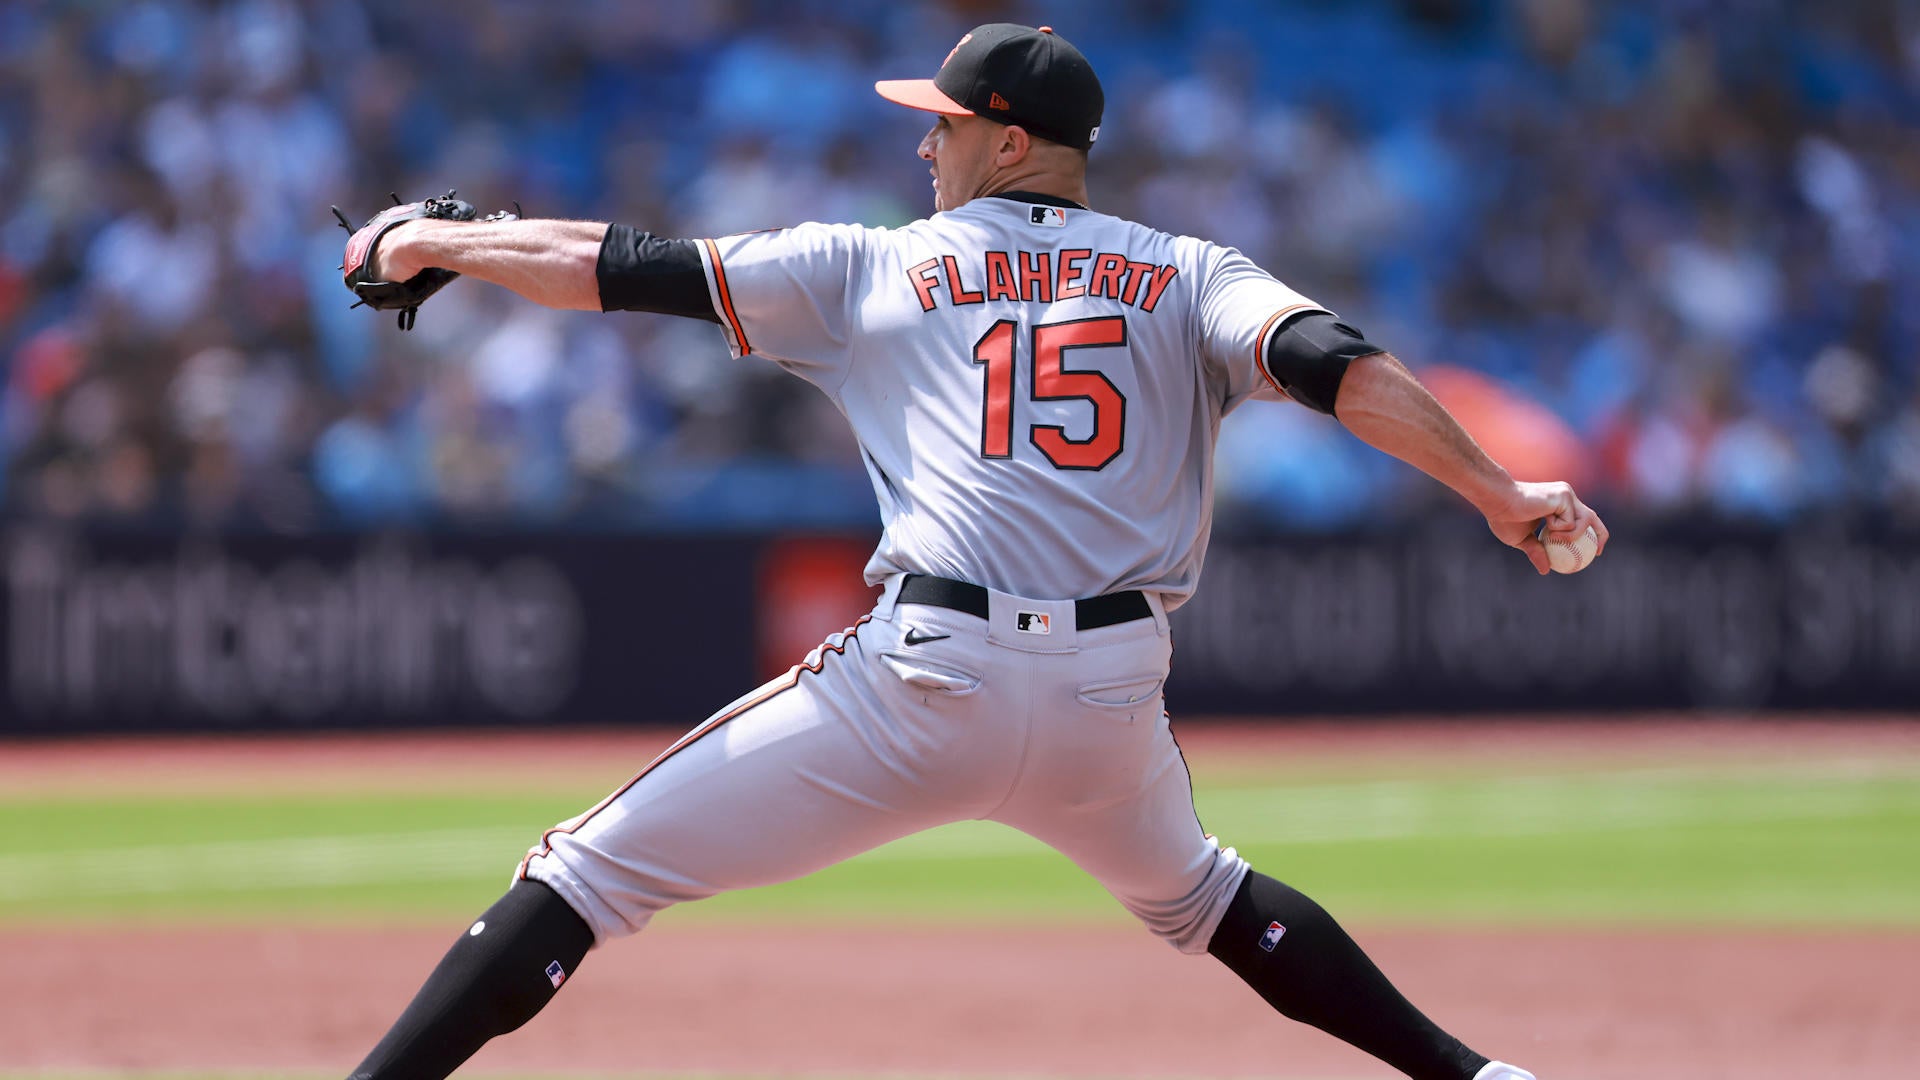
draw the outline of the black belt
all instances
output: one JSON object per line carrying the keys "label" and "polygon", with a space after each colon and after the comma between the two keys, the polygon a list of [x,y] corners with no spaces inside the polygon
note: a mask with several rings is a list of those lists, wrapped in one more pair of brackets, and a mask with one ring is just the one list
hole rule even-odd
{"label": "black belt", "polygon": [[[989,617],[989,594],[985,588],[969,583],[933,576],[910,574],[903,581],[896,602],[923,604],[956,610],[985,619]],[[1140,591],[1125,591],[1074,601],[1076,628],[1086,630],[1119,624],[1152,616],[1152,608]]]}

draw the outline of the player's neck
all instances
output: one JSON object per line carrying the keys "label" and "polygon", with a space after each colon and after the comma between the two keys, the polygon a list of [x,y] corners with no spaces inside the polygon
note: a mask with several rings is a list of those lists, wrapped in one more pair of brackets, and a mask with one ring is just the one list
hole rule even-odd
{"label": "player's neck", "polygon": [[1068,175],[1051,171],[1040,171],[1006,175],[993,178],[975,197],[986,197],[1009,193],[1021,193],[1050,196],[1070,201],[1082,207],[1091,206],[1084,175]]}

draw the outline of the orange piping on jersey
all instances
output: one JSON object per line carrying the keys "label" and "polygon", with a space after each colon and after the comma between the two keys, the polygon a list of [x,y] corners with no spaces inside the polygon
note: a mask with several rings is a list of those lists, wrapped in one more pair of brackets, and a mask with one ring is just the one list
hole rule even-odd
{"label": "orange piping on jersey", "polygon": [[518,867],[516,877],[524,881],[531,861],[535,856],[545,856],[552,851],[551,838],[557,834],[571,834],[631,789],[637,782],[664,762],[727,722],[782,693],[797,686],[802,673],[820,674],[829,653],[844,654],[847,642],[855,638],[860,627],[872,618],[866,616],[844,631],[839,645],[823,645],[818,663],[814,665],[795,665],[779,685],[770,687],[750,700],[711,718],[678,740],[651,761],[622,786],[575,820],[546,830],[542,836],[538,852],[529,851]]}
{"label": "orange piping on jersey", "polygon": [[748,355],[752,352],[734,308],[717,246],[712,239],[706,239],[705,243],[711,259],[717,290],[724,314],[740,347],[740,351],[743,356]]}
{"label": "orange piping on jersey", "polygon": [[1163,709],[1163,725],[1176,749],[1176,754],[1180,758],[1183,770],[1187,775],[1189,790],[1189,806],[1194,815],[1196,825],[1208,840],[1214,840],[1214,834],[1208,833],[1200,819],[1197,808],[1193,803],[1193,787],[1190,768],[1184,756],[1184,752],[1174,731],[1169,711]]}
{"label": "orange piping on jersey", "polygon": [[1256,337],[1253,348],[1255,366],[1276,392],[1291,398],[1284,388],[1280,386],[1268,369],[1264,359],[1265,348],[1269,333],[1284,316],[1302,309],[1312,309],[1314,305],[1307,303],[1298,303],[1275,312],[1264,324]]}

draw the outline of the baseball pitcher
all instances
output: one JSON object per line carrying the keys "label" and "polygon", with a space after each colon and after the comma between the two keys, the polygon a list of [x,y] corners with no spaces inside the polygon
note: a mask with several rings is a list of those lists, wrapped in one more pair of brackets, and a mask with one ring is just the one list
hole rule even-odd
{"label": "baseball pitcher", "polygon": [[1424,470],[1483,512],[1494,535],[1546,571],[1548,541],[1606,528],[1565,483],[1518,483],[1485,454],[1389,353],[1234,250],[1099,213],[1085,189],[1086,159],[1100,132],[1104,93],[1087,59],[1051,29],[992,23],[965,35],[932,79],[879,82],[881,95],[934,116],[918,153],[930,166],[935,214],[896,230],[820,224],[706,240],[665,239],[627,226],[393,208],[348,241],[345,280],[375,307],[412,309],[456,274],[481,278],[558,309],[651,311],[716,322],[736,357],[762,357],[814,385],[840,408],[858,439],[885,527],[865,574],[882,592],[874,611],[786,673],[701,722],[600,805],[547,831],[520,865],[512,888],[464,933],[352,1080],[433,1080],[541,1010],[592,947],[638,931],[667,906],[800,876],[917,831],[966,818],[1004,822],[1062,851],[1175,949],[1216,957],[1284,1015],[1320,1028],[1420,1080],[1531,1080],[1530,1074],[1472,1051],[1406,1001],[1326,911],[1203,832],[1161,697],[1171,655],[1167,618],[1195,589],[1209,536],[1214,444],[1222,418],[1250,398],[1289,399],[1335,417],[1361,439]]}

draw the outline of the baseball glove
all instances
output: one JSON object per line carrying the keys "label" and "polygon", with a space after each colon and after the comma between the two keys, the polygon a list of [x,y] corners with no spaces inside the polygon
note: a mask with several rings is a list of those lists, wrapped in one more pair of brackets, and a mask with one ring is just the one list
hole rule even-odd
{"label": "baseball glove", "polygon": [[[388,230],[404,222],[419,219],[470,221],[478,216],[474,205],[456,198],[452,189],[445,196],[414,203],[403,203],[393,194],[395,205],[379,213],[356,231],[337,206],[331,208],[335,217],[350,234],[341,268],[345,285],[360,298],[352,307],[368,306],[378,310],[397,310],[400,330],[411,330],[420,305],[460,274],[441,268],[425,268],[403,283],[377,280],[371,271],[379,241]],[[518,213],[501,211],[480,220],[490,221],[517,220]]]}

